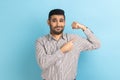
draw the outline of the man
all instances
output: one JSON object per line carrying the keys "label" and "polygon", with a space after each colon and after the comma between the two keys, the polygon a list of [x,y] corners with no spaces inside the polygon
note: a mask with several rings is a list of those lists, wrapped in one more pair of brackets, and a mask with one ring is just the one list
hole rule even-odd
{"label": "man", "polygon": [[64,34],[63,32],[65,25],[65,15],[63,10],[61,9],[54,9],[49,12],[48,23],[49,27],[50,25],[50,34],[47,35],[38,39],[36,43],[36,55],[38,63],[41,68],[43,72],[42,73],[42,78],[45,80],[75,80],[76,76],[77,65],[79,56],[82,51],[95,49],[100,47],[100,43],[99,41],[89,29],[85,26],[76,22],[73,22],[72,24],[72,28],[75,29],[82,29],[86,35],[87,37],[87,39],[81,37],[77,35],[71,34]]}

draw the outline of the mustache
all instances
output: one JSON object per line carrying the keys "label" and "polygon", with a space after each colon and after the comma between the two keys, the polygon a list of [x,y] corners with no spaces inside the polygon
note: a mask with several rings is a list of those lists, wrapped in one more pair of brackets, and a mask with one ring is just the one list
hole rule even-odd
{"label": "mustache", "polygon": [[61,26],[55,26],[57,27],[53,27],[56,28],[64,28]]}

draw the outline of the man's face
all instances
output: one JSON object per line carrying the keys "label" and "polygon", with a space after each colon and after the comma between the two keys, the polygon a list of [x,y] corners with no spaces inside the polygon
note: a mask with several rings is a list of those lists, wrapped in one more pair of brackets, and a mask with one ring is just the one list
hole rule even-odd
{"label": "man's face", "polygon": [[63,15],[52,15],[50,19],[49,18],[48,23],[50,27],[50,31],[51,33],[59,35],[60,34],[63,32],[65,24],[65,20]]}

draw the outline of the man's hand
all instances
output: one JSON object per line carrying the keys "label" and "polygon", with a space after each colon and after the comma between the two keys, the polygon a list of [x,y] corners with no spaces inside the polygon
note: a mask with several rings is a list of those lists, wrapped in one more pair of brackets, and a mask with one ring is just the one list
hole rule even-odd
{"label": "man's hand", "polygon": [[82,29],[84,32],[86,30],[86,26],[83,25],[77,22],[73,22],[72,25],[72,29]]}
{"label": "man's hand", "polygon": [[74,39],[71,40],[65,44],[61,47],[61,51],[64,53],[71,51],[73,48],[73,42],[76,40]]}

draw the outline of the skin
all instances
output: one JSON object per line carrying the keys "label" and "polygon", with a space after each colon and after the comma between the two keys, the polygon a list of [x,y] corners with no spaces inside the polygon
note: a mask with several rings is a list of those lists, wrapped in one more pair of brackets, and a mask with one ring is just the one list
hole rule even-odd
{"label": "skin", "polygon": [[62,35],[65,25],[65,20],[63,15],[52,15],[50,19],[48,20],[48,24],[50,27],[50,32],[53,37],[57,40],[59,40],[59,39]]}
{"label": "skin", "polygon": [[[48,21],[47,20],[49,27],[50,25],[50,31],[51,35],[55,38],[53,39],[59,40],[63,33],[63,32],[65,25],[65,20],[63,15],[52,15]],[[76,40],[74,39],[73,39],[69,41],[63,45],[60,49],[63,53],[64,54],[72,50],[73,48],[73,42]],[[72,24],[72,28],[75,29],[82,29],[83,31],[87,29],[86,28],[84,25],[80,24],[77,22],[73,22]]]}

